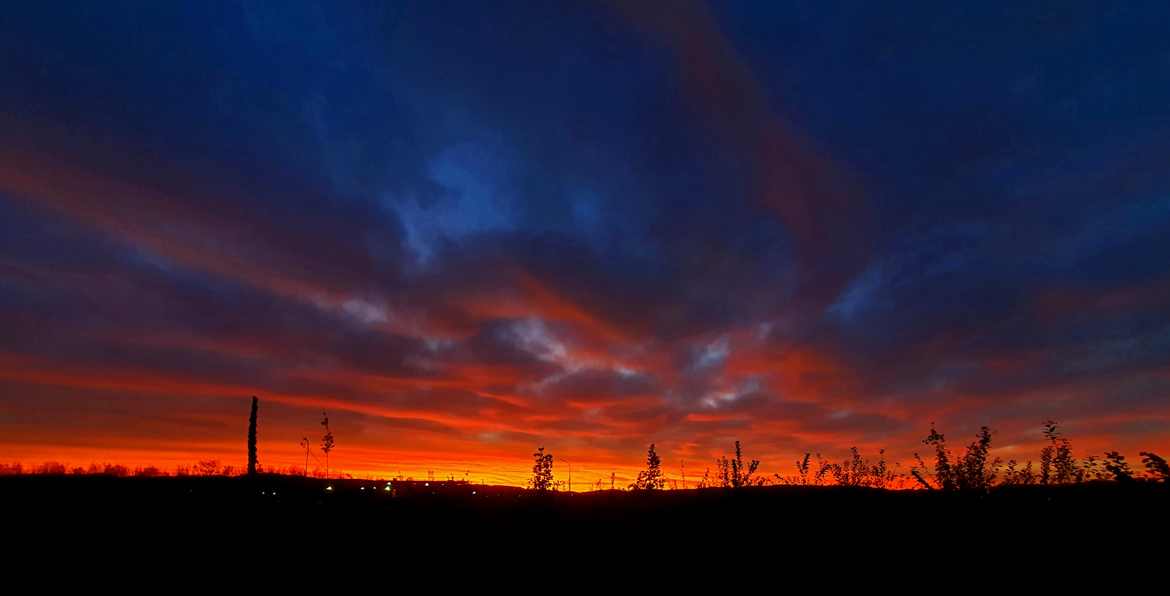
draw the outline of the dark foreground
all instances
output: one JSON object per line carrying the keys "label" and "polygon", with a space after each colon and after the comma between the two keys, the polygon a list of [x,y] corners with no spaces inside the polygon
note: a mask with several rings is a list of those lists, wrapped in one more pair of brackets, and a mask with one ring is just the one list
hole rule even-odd
{"label": "dark foreground", "polygon": [[771,487],[736,490],[712,489],[650,493],[610,492],[538,494],[513,488],[451,483],[395,483],[388,491],[386,481],[320,480],[281,476],[245,478],[24,477],[0,477],[0,492],[10,542],[52,551],[53,556],[154,555],[213,545],[218,555],[240,551],[317,559],[337,550],[404,561],[412,557],[453,562],[465,558],[523,560],[536,554],[594,559],[660,556],[703,566],[750,558],[780,562],[796,557],[820,565],[844,566],[880,558],[911,566],[944,556],[958,560],[976,553],[989,563],[1032,564],[1051,557],[1064,557],[1069,565],[1128,556],[1148,562],[1166,559],[1170,508],[1170,491],[1163,485],[1140,483],[1125,487],[1110,483],[1052,487],[1009,487],[978,495],[822,487]]}

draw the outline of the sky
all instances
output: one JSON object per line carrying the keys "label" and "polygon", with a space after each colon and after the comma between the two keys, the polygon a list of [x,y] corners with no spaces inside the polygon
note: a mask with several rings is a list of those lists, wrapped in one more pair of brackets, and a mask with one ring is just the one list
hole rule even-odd
{"label": "sky", "polygon": [[434,475],[523,485],[538,445],[553,453],[558,480],[572,468],[575,488],[634,475],[654,442],[668,477],[695,479],[738,440],[766,474],[788,474],[805,451],[840,459],[850,447],[908,462],[933,423],[959,448],[989,424],[997,457],[1037,460],[1044,420],[1057,419],[1079,455],[1170,449],[1170,48],[1170,7],[1164,2],[671,2],[217,2],[19,3],[0,14],[0,462],[179,466],[207,459],[243,466],[250,396],[260,397],[259,460],[270,469],[304,465],[303,437],[319,445],[324,410],[336,439],[330,468],[357,476]]}

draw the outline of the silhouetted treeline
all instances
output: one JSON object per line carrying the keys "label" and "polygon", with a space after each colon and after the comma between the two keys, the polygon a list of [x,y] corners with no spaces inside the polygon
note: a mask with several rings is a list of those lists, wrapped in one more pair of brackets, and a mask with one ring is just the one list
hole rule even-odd
{"label": "silhouetted treeline", "polygon": [[[34,466],[25,466],[21,463],[4,464],[0,463],[0,475],[79,475],[117,477],[231,477],[241,475],[242,469],[232,465],[225,465],[216,460],[200,461],[193,465],[180,465],[171,470],[150,466],[130,468],[124,465],[105,463],[92,463],[87,466],[75,466],[71,467],[59,462],[47,462]],[[303,475],[302,468],[294,466],[267,468],[258,465],[256,469],[258,474],[279,475]],[[319,472],[312,475],[318,478],[325,478],[324,474]]]}
{"label": "silhouetted treeline", "polygon": [[[1117,450],[1077,457],[1073,444],[1054,421],[1047,421],[1041,429],[1047,443],[1032,461],[992,457],[993,431],[984,425],[969,443],[953,451],[944,435],[932,425],[922,444],[930,449],[924,454],[913,452],[913,467],[903,473],[900,463],[890,463],[883,448],[871,459],[852,446],[846,459],[835,461],[809,451],[795,462],[793,474],[774,473],[771,477],[759,474],[760,460],[744,458],[744,445],[736,440],[733,455],[716,458],[713,471],[707,467],[697,485],[699,489],[721,488],[742,489],[772,485],[801,486],[838,486],[883,489],[914,488],[945,492],[988,491],[998,486],[1065,485],[1089,482],[1151,482],[1170,483],[1170,465],[1158,453],[1139,451],[1141,466],[1138,470]],[[48,462],[27,468],[20,463],[0,464],[0,475],[86,475],[115,477],[194,476],[237,476],[242,471],[212,458],[167,471],[153,466],[130,469],[121,465],[92,463],[87,467],[70,467],[58,462]],[[654,444],[648,446],[645,468],[629,486],[631,490],[653,491],[667,488],[667,480]],[[533,466],[528,488],[542,492],[556,490],[560,484],[553,477],[553,455],[540,446],[533,454]],[[329,474],[294,466],[264,469],[255,459],[255,401],[249,426],[249,472],[272,475],[309,475],[325,479]],[[332,449],[333,443],[327,417],[323,417],[323,451]],[[616,488],[613,474],[610,475],[610,489]],[[600,491],[604,480],[592,484]]]}

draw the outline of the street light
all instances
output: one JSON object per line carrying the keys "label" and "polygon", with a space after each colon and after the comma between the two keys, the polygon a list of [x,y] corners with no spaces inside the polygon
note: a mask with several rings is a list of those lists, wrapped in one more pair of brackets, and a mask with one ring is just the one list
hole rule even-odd
{"label": "street light", "polygon": [[571,487],[572,486],[571,479],[571,462],[563,457],[561,458],[567,465],[568,469],[567,482],[568,487],[568,491],[571,495],[572,490]]}

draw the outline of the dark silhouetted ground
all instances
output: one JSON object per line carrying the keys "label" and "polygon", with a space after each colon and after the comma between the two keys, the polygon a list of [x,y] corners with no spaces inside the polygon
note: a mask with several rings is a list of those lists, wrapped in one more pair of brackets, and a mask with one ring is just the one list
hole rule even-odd
{"label": "dark silhouetted ground", "polygon": [[619,491],[539,494],[515,488],[456,483],[396,482],[388,491],[386,481],[324,480],[284,476],[123,478],[92,476],[0,477],[9,543],[58,556],[125,555],[160,557],[172,552],[280,554],[281,560],[302,555],[309,562],[343,551],[379,560],[442,562],[493,559],[522,566],[550,557],[543,565],[570,564],[583,558],[631,562],[653,556],[707,575],[734,561],[764,561],[763,566],[840,568],[886,561],[886,573],[901,574],[932,561],[956,566],[955,573],[993,573],[993,566],[1035,565],[1044,560],[1075,569],[1088,564],[1094,570],[1113,558],[1125,564],[1165,560],[1170,493],[1163,485],[1097,483],[1052,487],[1031,486],[1002,488],[980,495],[821,487],[780,486],[737,490],[713,489],[643,493]]}

